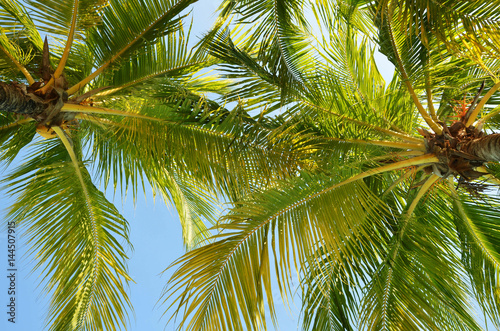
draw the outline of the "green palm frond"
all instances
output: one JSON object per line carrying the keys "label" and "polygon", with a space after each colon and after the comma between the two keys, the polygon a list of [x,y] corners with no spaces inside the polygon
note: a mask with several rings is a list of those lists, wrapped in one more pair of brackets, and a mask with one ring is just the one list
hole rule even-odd
{"label": "green palm frond", "polygon": [[498,198],[491,196],[484,196],[482,200],[471,201],[465,198],[464,194],[457,194],[452,187],[453,193],[453,199],[455,210],[455,221],[457,228],[460,232],[462,259],[470,276],[470,280],[474,289],[474,293],[478,301],[497,328],[499,327],[498,320],[500,309],[499,300],[495,290],[498,288],[498,274],[500,266],[500,257],[498,247],[495,236],[499,229],[499,220],[495,211],[498,204]]}
{"label": "green palm frond", "polygon": [[[145,1],[133,0],[123,1],[117,0],[108,2],[106,6],[100,11],[100,24],[88,29],[85,41],[94,56],[96,70],[84,79],[67,90],[68,94],[72,95],[103,72],[109,69],[111,65],[118,65],[128,60],[131,55],[149,45],[153,44],[160,38],[178,29],[181,25],[182,17],[178,17],[183,10],[197,0],[185,0]],[[130,13],[136,13],[132,17]]]}
{"label": "green palm frond", "polygon": [[[216,193],[230,200],[239,199],[254,188],[291,175],[300,168],[311,168],[315,166],[309,156],[316,152],[319,142],[291,128],[286,131],[279,127],[271,128],[262,127],[239,108],[231,112],[210,108],[210,103],[200,100],[186,100],[182,104],[166,105],[158,104],[154,106],[140,101],[121,105],[150,117],[146,119],[141,117],[91,116],[82,117],[82,130],[89,132],[85,139],[96,162],[95,171],[100,174],[106,188],[111,179],[114,189],[121,186],[124,195],[130,186],[135,200],[137,190],[145,186],[141,183],[145,178],[168,200],[172,199],[180,213],[185,229],[193,229],[192,220],[203,234],[205,227],[197,219],[201,218],[214,223],[216,212],[208,206],[215,203]],[[192,234],[185,233],[185,237],[194,238]]]}
{"label": "green palm frond", "polygon": [[[195,1],[191,0],[145,1],[130,0],[125,1],[109,1],[109,4],[102,9],[102,24],[95,27],[89,32],[87,43],[92,50],[97,60],[97,64],[101,64],[118,54],[125,56],[126,52],[130,54],[144,46],[152,43],[159,38],[178,28],[180,23],[180,19],[176,17],[189,5]],[[134,12],[134,16],[129,14]]]}
{"label": "green palm frond", "polygon": [[[373,277],[363,301],[361,321],[369,329],[389,330],[394,329],[423,329],[462,330],[479,329],[472,314],[468,301],[470,294],[463,268],[456,254],[458,244],[456,235],[449,231],[451,218],[442,218],[446,215],[450,215],[449,206],[439,196],[441,192],[434,192],[425,198],[425,207],[422,203],[414,211],[414,216],[408,215],[417,200],[413,201],[396,225],[398,229],[392,238],[387,257]],[[453,279],[452,284],[442,279]],[[439,226],[434,222],[445,222]],[[439,186],[433,190],[439,190]],[[424,184],[422,190],[426,189]]]}
{"label": "green palm frond", "polygon": [[41,52],[43,47],[43,42],[37,27],[25,8],[16,0],[2,0],[0,3],[1,10],[0,11],[0,25],[9,38],[10,39],[28,39],[34,50]]}
{"label": "green palm frond", "polygon": [[360,294],[356,292],[356,285],[359,285],[361,280],[354,279],[352,275],[346,275],[345,270],[346,268],[335,262],[335,258],[326,258],[320,263],[310,265],[305,272],[306,278],[303,285],[304,291],[303,308],[304,313],[303,324],[303,330],[329,330],[340,331],[347,330],[349,331],[356,330],[358,307],[356,303],[360,301]]}
{"label": "green palm frond", "polygon": [[48,322],[49,330],[74,329],[114,329],[123,327],[127,323],[130,304],[125,288],[130,278],[127,274],[125,263],[127,258],[125,249],[120,242],[126,241],[128,230],[127,223],[117,210],[91,182],[90,176],[81,162],[76,165],[70,159],[63,144],[58,140],[52,139],[39,143],[35,149],[35,157],[28,156],[27,160],[3,181],[9,192],[17,197],[16,203],[10,208],[9,219],[18,223],[28,234],[28,242],[32,245],[30,251],[36,262],[36,269],[43,271],[44,290],[52,295]]}
{"label": "green palm frond", "polygon": [[[325,28],[321,28],[322,37],[323,41],[329,38],[323,34],[323,31],[333,31],[337,29],[339,23],[343,22],[348,24],[352,28],[367,36],[375,35],[375,32],[372,20],[371,9],[369,5],[369,1],[350,0],[346,1],[332,1],[316,0],[312,5],[312,9],[315,16],[317,25]],[[319,39],[319,35],[315,37]]]}
{"label": "green palm frond", "polygon": [[500,42],[498,35],[499,21],[500,17],[497,10],[499,3],[495,1],[398,1],[383,0],[378,2],[377,9],[382,12],[387,10],[387,14],[392,15],[395,11],[400,11],[399,18],[401,24],[399,28],[400,32],[407,31],[407,35],[417,35],[427,47],[430,36],[435,36],[453,52],[462,56],[470,58],[481,64],[482,56],[498,58],[494,53],[498,53]]}
{"label": "green palm frond", "polygon": [[269,68],[269,71],[279,82],[283,102],[288,101],[299,91],[306,89],[305,78],[313,63],[308,50],[310,46],[305,33],[308,29],[308,24],[305,19],[304,11],[307,6],[304,1],[225,1],[221,6],[221,16],[225,19],[233,13],[237,22],[248,26],[252,34],[252,38],[246,40],[244,50],[253,50],[262,67]]}
{"label": "green palm frond", "polygon": [[[310,102],[316,104],[331,104],[330,109],[365,122],[387,127],[389,123],[395,127],[399,119],[394,117],[402,114],[387,114],[388,110],[384,102],[387,97],[385,91],[385,83],[376,67],[372,49],[366,40],[358,40],[354,32],[340,28],[332,32],[329,42],[324,44],[319,51],[323,64],[317,79],[311,80],[323,89],[311,89]],[[341,99],[334,104],[332,99]],[[411,112],[407,112],[405,116],[411,116]],[[336,87],[332,91],[328,86]]]}
{"label": "green palm frond", "polygon": [[321,65],[316,76],[308,80],[310,93],[299,101],[295,107],[290,107],[289,111],[291,115],[301,112],[309,115],[324,126],[329,128],[329,135],[336,137],[344,137],[364,139],[368,137],[373,138],[377,137],[385,139],[387,133],[404,137],[411,137],[405,132],[411,132],[415,123],[416,113],[408,95],[399,89],[399,81],[394,79],[386,92],[384,88],[385,82],[378,72],[373,56],[373,50],[366,41],[356,42],[352,31],[334,30],[332,34],[330,43],[322,45],[319,51],[325,64]]}
{"label": "green palm frond", "polygon": [[[253,56],[239,47],[244,47],[244,45],[235,45],[227,30],[222,30],[213,36],[208,45],[210,54],[224,62],[222,68],[225,78],[238,81],[232,84],[235,88],[224,96],[228,102],[244,100],[245,106],[255,108],[267,107],[266,112],[270,112],[279,108],[282,102],[280,98],[281,93],[280,88],[279,78],[262,65],[255,56]],[[256,87],[263,93],[256,98],[253,91]]]}
{"label": "green palm frond", "polygon": [[[211,110],[211,104],[202,100],[187,99],[173,103],[152,105],[141,101],[125,105],[143,115],[150,116],[154,120],[147,120],[139,118],[125,118],[103,121],[97,126],[92,126],[96,130],[94,135],[95,157],[107,156],[99,163],[105,174],[104,178],[108,178],[112,168],[119,169],[126,165],[107,159],[114,154],[109,153],[106,146],[111,146],[116,151],[130,149],[130,155],[135,155],[128,160],[170,160],[166,164],[174,164],[178,171],[185,171],[205,181],[222,192],[237,190],[249,191],[250,185],[264,184],[276,176],[281,177],[293,174],[300,167],[307,167],[306,161],[317,149],[318,142],[311,136],[301,135],[292,128],[271,127],[267,128],[249,117],[243,109],[237,107],[230,112],[223,110]],[[228,180],[240,183],[236,187],[229,184]],[[134,169],[124,173],[135,173]]]}
{"label": "green palm frond", "polygon": [[25,146],[31,142],[35,134],[35,126],[34,122],[28,121],[21,119],[17,119],[13,116],[9,114],[0,114],[0,166],[8,166]]}
{"label": "green palm frond", "polygon": [[121,90],[131,87],[135,90],[142,85],[151,88],[151,83],[153,79],[158,79],[155,81],[159,86],[163,79],[169,79],[183,77],[191,78],[195,72],[203,68],[209,67],[215,63],[215,60],[200,52],[194,52],[188,48],[189,41],[189,30],[187,35],[182,27],[177,30],[170,33],[165,37],[160,39],[156,43],[145,45],[143,49],[139,54],[135,55],[126,63],[117,70],[108,73],[102,76],[99,85],[104,86],[111,86],[111,88],[98,94],[96,97],[101,98],[117,92],[126,93],[133,89],[122,91]]}
{"label": "green palm frond", "polygon": [[[172,286],[168,294],[176,294],[179,306],[174,314],[181,314],[181,325],[194,330],[243,329],[244,324],[247,328],[264,329],[265,313],[261,308],[265,292],[271,313],[274,309],[269,281],[270,275],[270,248],[273,252],[280,291],[285,296],[290,290],[289,280],[294,267],[306,262],[313,264],[323,257],[314,255],[318,247],[323,244],[331,250],[351,255],[352,263],[357,263],[356,255],[343,244],[344,238],[354,236],[375,248],[379,246],[378,242],[367,235],[376,225],[365,222],[370,215],[374,215],[381,210],[373,209],[379,204],[362,183],[354,183],[332,190],[323,189],[332,185],[328,177],[303,174],[290,183],[252,196],[251,200],[242,202],[230,212],[221,226],[224,232],[216,237],[217,241],[189,252],[175,264],[179,267],[170,280]],[[336,204],[324,204],[325,200],[336,201]],[[219,314],[219,305],[223,305],[224,314]]]}
{"label": "green palm frond", "polygon": [[219,214],[217,209],[220,205],[215,193],[212,192],[195,178],[185,178],[185,174],[179,175],[170,173],[165,169],[161,169],[147,179],[152,183],[154,192],[160,192],[165,202],[170,203],[176,208],[182,226],[184,243],[189,250],[202,244],[211,237],[206,224],[214,224],[218,218]]}
{"label": "green palm frond", "polygon": [[[66,39],[70,30],[73,13],[73,9],[76,3],[78,7],[78,11],[76,23],[76,39],[83,39],[85,30],[99,23],[99,18],[101,10],[108,5],[106,0],[65,0],[61,1],[57,0],[26,0],[27,7],[30,11],[30,15],[37,24],[36,29],[55,36]],[[50,17],[49,21],[46,17]]]}
{"label": "green palm frond", "polygon": [[4,77],[14,80],[21,75],[18,74],[20,70],[30,84],[34,82],[32,76],[38,76],[33,74],[33,69],[37,68],[37,60],[39,59],[43,45],[40,34],[36,28],[35,24],[31,19],[26,10],[16,1],[0,1],[0,38],[1,42],[0,55],[0,74]]}

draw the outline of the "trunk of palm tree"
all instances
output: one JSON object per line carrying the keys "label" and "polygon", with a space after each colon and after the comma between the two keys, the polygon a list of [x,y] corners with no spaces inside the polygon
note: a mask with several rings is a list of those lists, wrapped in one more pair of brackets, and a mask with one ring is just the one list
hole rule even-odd
{"label": "trunk of palm tree", "polygon": [[14,83],[8,84],[0,81],[0,111],[27,115],[35,119],[41,115],[47,107],[47,104],[43,102],[43,100],[32,93],[29,93],[25,85]]}
{"label": "trunk of palm tree", "polygon": [[462,146],[461,150],[467,153],[475,156],[485,161],[489,161],[500,162],[500,134],[492,134],[479,138],[475,139],[469,142]]}

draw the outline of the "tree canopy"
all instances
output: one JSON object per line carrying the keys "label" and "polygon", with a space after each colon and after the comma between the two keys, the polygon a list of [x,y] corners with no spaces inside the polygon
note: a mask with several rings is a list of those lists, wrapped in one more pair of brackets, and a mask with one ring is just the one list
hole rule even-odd
{"label": "tree canopy", "polygon": [[[499,123],[499,1],[421,1],[221,0],[217,21],[194,46],[190,43],[189,10],[196,0],[15,0],[0,0],[0,161],[5,167],[21,154],[25,160],[2,178],[4,191],[17,197],[6,220],[18,222],[29,238],[33,258],[52,298],[47,327],[51,330],[111,330],[125,328],[132,308],[124,287],[131,280],[127,273],[128,223],[98,187],[139,194],[146,182],[175,207],[180,216],[187,253],[170,266],[175,271],[159,301],[174,300],[174,304],[162,307],[181,330],[261,330],[276,326],[272,278],[284,299],[298,290],[302,301],[301,329],[312,330],[480,330],[484,327],[476,308],[496,327],[500,328],[500,258],[497,186],[500,178],[500,135],[494,133]],[[396,67],[393,79],[386,83],[377,68],[376,51],[386,57]],[[219,217],[221,202],[227,206]],[[298,276],[298,287],[290,280]]]}

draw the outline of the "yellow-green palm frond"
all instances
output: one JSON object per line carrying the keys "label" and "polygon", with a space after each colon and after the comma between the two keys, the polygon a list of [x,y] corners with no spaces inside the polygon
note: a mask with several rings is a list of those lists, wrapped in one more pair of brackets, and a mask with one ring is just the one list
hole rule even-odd
{"label": "yellow-green palm frond", "polygon": [[[409,201],[412,205],[407,205],[395,220],[395,231],[387,247],[388,251],[386,257],[379,265],[378,271],[371,276],[371,281],[367,286],[360,310],[362,313],[360,317],[362,328],[383,330],[400,329],[422,329],[467,330],[479,328],[469,303],[471,292],[462,263],[456,253],[459,249],[458,237],[451,226],[452,215],[449,204],[442,196],[447,194],[446,185],[437,184],[425,195],[414,194]],[[425,183],[419,190],[429,190]],[[422,199],[422,203],[416,204],[417,199]]]}
{"label": "yellow-green palm frond", "polygon": [[[84,164],[80,161],[75,165],[69,156],[63,144],[56,138],[37,143],[35,157],[29,156],[24,164],[15,169],[12,174],[3,180],[9,194],[15,195],[17,199],[9,212],[9,220],[15,221],[21,228],[25,229],[36,266],[43,274],[44,291],[52,297],[47,323],[50,330],[73,329],[114,329],[124,327],[128,321],[128,316],[131,306],[125,289],[130,278],[125,265],[126,259],[128,224],[117,210],[93,184]],[[76,151],[80,154],[76,143]]]}
{"label": "yellow-green palm frond", "polygon": [[495,326],[499,328],[500,305],[498,299],[497,289],[499,282],[498,276],[500,268],[500,256],[498,248],[496,234],[499,229],[499,220],[495,211],[499,202],[497,197],[485,195],[479,197],[474,201],[470,201],[464,193],[457,193],[454,187],[450,186],[453,201],[454,211],[454,221],[458,230],[460,231],[460,239],[462,256],[462,260],[469,275],[475,296],[483,309]]}
{"label": "yellow-green palm frond", "polygon": [[24,8],[18,0],[2,0],[0,3],[0,24],[9,39],[13,39],[14,35],[19,40],[26,39],[30,42],[34,50],[41,52],[43,47],[43,42],[37,27],[32,18],[29,14],[25,7]]}
{"label": "yellow-green palm frond", "polygon": [[415,124],[416,112],[411,100],[405,92],[399,89],[399,81],[395,78],[386,90],[384,81],[379,72],[373,55],[374,49],[372,44],[366,39],[357,40],[356,32],[341,26],[336,30],[332,31],[329,42],[317,45],[323,64],[318,65],[317,74],[308,80],[309,89],[310,93],[299,99],[295,106],[289,108],[288,113],[292,116],[300,113],[308,115],[322,126],[329,127],[330,135],[334,137],[358,138],[360,139],[392,136],[392,139],[409,139],[415,141],[419,138],[412,137]]}
{"label": "yellow-green palm frond", "polygon": [[[130,110],[151,118],[127,118],[88,118],[94,132],[90,138],[94,146],[94,156],[98,159],[106,157],[98,162],[104,177],[109,179],[112,169],[119,169],[127,165],[120,160],[114,161],[109,157],[121,157],[119,153],[110,153],[110,148],[115,151],[123,151],[129,160],[127,164],[138,166],[137,160],[144,162],[165,162],[165,167],[188,173],[205,181],[220,192],[224,192],[239,191],[249,192],[252,185],[263,185],[273,179],[291,175],[301,167],[307,167],[306,162],[311,154],[316,153],[318,143],[312,136],[293,134],[295,128],[269,127],[254,120],[241,108],[237,107],[232,111],[212,109],[213,104],[197,97],[193,100],[188,96],[183,101],[174,99],[171,103],[155,104],[146,103],[140,100],[130,100]],[[137,172],[131,168],[127,173],[131,174]],[[233,181],[240,184],[235,186],[228,184]],[[128,178],[121,183],[126,185]]]}
{"label": "yellow-green palm frond", "polygon": [[225,1],[221,6],[221,18],[232,17],[239,25],[233,30],[246,29],[250,30],[242,34],[246,35],[250,32],[252,37],[243,40],[241,49],[252,54],[260,64],[264,68],[279,81],[282,102],[287,102],[293,99],[293,95],[306,88],[305,80],[313,64],[309,51],[310,45],[307,39],[308,24],[305,19],[304,10],[309,6],[303,1]]}
{"label": "yellow-green palm frond", "polygon": [[[77,7],[75,39],[82,40],[85,35],[85,30],[99,23],[102,10],[108,5],[108,1],[104,0],[81,0],[77,1],[73,0],[25,0],[25,6],[30,11],[30,15],[35,22],[37,30],[58,38],[67,40],[71,28],[73,17],[75,3]],[[49,14],[50,20],[46,19]]]}
{"label": "yellow-green palm frond", "polygon": [[398,19],[401,25],[398,29],[402,32],[406,31],[407,36],[418,36],[425,46],[429,46],[429,41],[432,37],[436,38],[455,54],[472,59],[481,66],[491,58],[498,59],[499,41],[498,32],[500,27],[499,22],[498,7],[499,3],[495,1],[398,1],[383,0],[377,3],[377,8],[380,12],[384,12],[388,15],[398,12]]}
{"label": "yellow-green palm frond", "polygon": [[88,29],[85,41],[94,56],[96,70],[78,84],[74,85],[68,90],[68,94],[73,94],[113,65],[117,65],[129,59],[130,55],[155,42],[160,38],[178,29],[181,25],[180,13],[195,1],[190,0],[147,1],[131,0],[123,1],[117,0],[108,2],[106,6],[100,11],[100,24]]}
{"label": "yellow-green palm frond", "polygon": [[[240,47],[244,47],[244,45],[235,44],[232,39],[227,30],[222,30],[213,36],[208,43],[209,53],[224,63],[221,69],[225,78],[233,81],[231,92],[225,93],[224,98],[228,101],[244,102],[245,106],[250,109],[257,108],[265,108],[268,113],[280,108],[284,102],[281,98],[279,77],[266,68],[257,58],[255,55],[250,54]],[[257,98],[253,92],[256,87],[263,92]]]}
{"label": "yellow-green palm frond", "polygon": [[190,30],[186,33],[182,27],[159,39],[156,43],[152,43],[144,46],[140,53],[136,54],[132,54],[130,60],[119,67],[119,69],[107,72],[100,77],[97,86],[107,86],[111,87],[95,96],[97,100],[106,98],[111,94],[119,93],[124,94],[129,94],[134,91],[141,90],[141,87],[147,87],[147,92],[152,92],[156,84],[159,88],[165,80],[172,79],[185,79],[187,85],[196,72],[204,68],[209,67],[215,63],[215,59],[211,58],[202,52],[194,51],[188,48],[190,40]]}
{"label": "yellow-green palm frond", "polygon": [[[369,1],[348,0],[346,1],[333,1],[317,0],[313,2],[312,7],[316,20],[316,24],[320,27],[323,41],[329,39],[329,34],[333,31],[337,29],[339,24],[345,23],[355,30],[359,31],[366,36],[375,35],[375,31],[372,20],[371,8]],[[320,39],[318,35],[316,39]]]}
{"label": "yellow-green palm frond", "polygon": [[[175,263],[178,268],[170,280],[171,288],[166,294],[175,294],[178,306],[174,313],[182,318],[179,327],[196,330],[240,330],[246,328],[265,329],[264,301],[268,303],[272,316],[274,312],[270,280],[271,274],[271,250],[274,257],[275,269],[281,293],[284,297],[290,293],[290,278],[298,267],[304,263],[314,264],[323,257],[315,255],[319,246],[324,245],[331,251],[347,254],[354,247],[343,245],[344,240],[350,237],[366,240],[368,245],[379,248],[378,241],[367,236],[378,225],[367,222],[369,216],[380,212],[377,200],[362,183],[354,183],[331,190],[323,190],[321,194],[314,194],[332,185],[331,178],[320,175],[309,175],[305,174],[281,186],[252,195],[249,200],[240,202],[224,219],[220,227],[225,231],[214,237],[217,241],[191,251]],[[345,263],[357,263],[356,254],[349,254],[353,260]],[[335,200],[335,204],[324,203]]]}
{"label": "yellow-green palm frond", "polygon": [[0,116],[0,167],[8,166],[25,146],[31,142],[35,134],[35,123],[31,121],[27,121],[22,118],[17,118],[10,114],[2,114]]}
{"label": "yellow-green palm frond", "polygon": [[[37,61],[40,57],[41,52],[43,45],[40,35],[34,23],[25,8],[16,1],[0,1],[0,75],[5,78],[14,80],[21,76],[30,84],[34,83],[34,78],[39,75],[33,75],[33,69],[37,67]],[[22,75],[18,74],[22,71]]]}

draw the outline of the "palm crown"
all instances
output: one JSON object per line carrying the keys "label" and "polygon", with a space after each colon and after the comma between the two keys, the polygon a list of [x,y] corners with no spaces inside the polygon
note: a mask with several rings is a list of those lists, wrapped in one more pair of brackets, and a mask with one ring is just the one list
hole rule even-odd
{"label": "palm crown", "polygon": [[[173,266],[178,268],[167,285],[165,297],[174,297],[182,327],[193,330],[266,329],[266,304],[275,322],[271,277],[276,274],[281,295],[288,296],[293,290],[290,280],[294,268],[299,276],[305,329],[403,329],[480,329],[468,300],[475,298],[492,323],[500,324],[497,288],[500,259],[497,235],[496,197],[483,189],[498,180],[499,136],[483,131],[496,128],[498,76],[497,2],[452,1],[314,1],[222,1],[219,19],[194,50],[189,51],[181,13],[195,1],[2,1],[0,46],[1,162],[10,163],[24,147],[32,146],[24,163],[3,178],[5,188],[17,197],[8,218],[23,224],[52,297],[49,321],[50,329],[115,329],[125,324],[131,306],[123,286],[129,281],[126,269],[127,222],[91,181],[90,165],[99,182],[136,193],[144,179],[176,206],[183,224],[185,244],[192,249]],[[376,46],[394,65],[397,73],[387,87],[379,72],[373,54]],[[200,69],[217,67],[217,78],[194,76]],[[216,221],[218,200],[230,202],[230,208]],[[222,96],[214,101],[202,97],[209,91]],[[52,37],[43,43],[41,33]]]}

